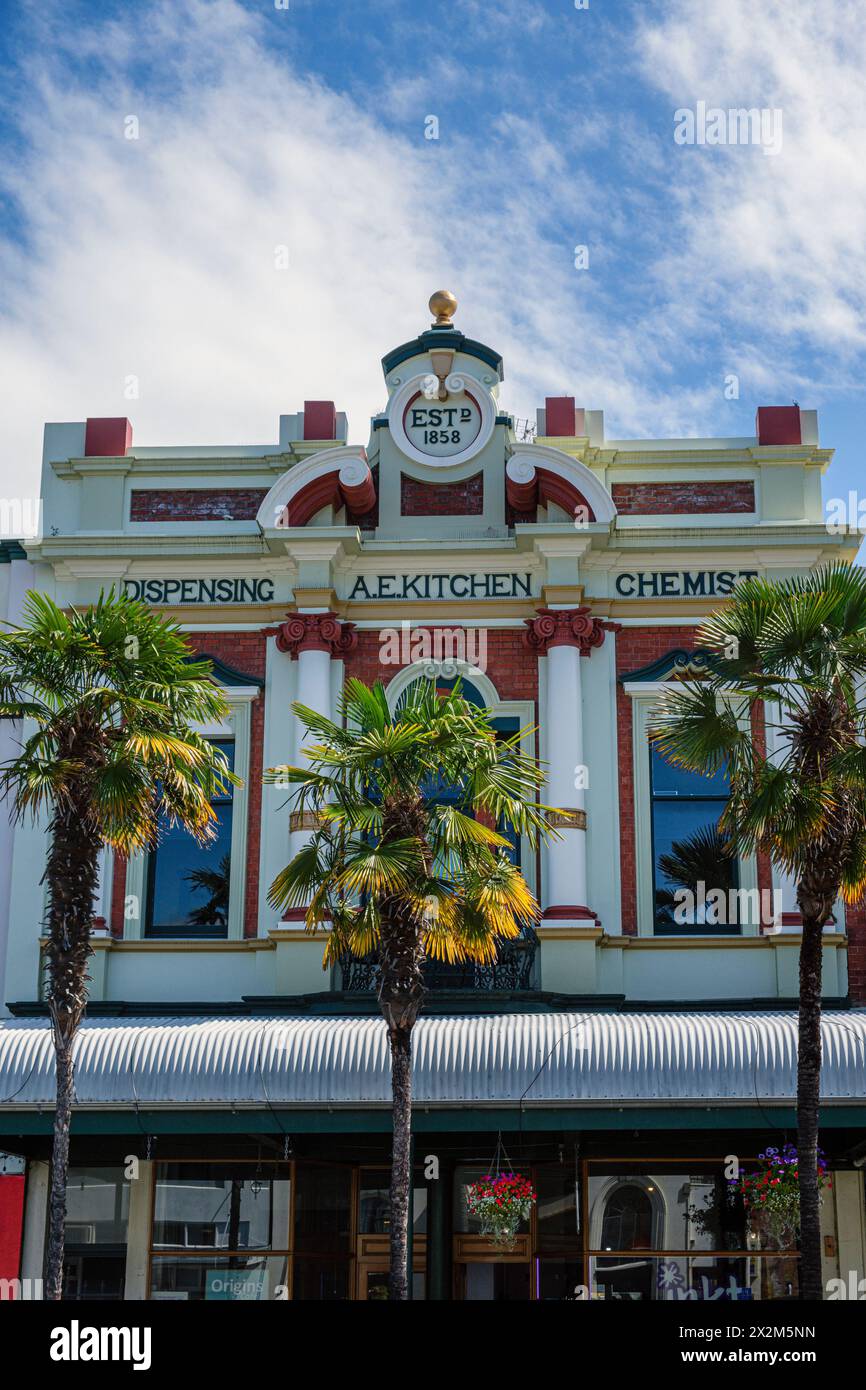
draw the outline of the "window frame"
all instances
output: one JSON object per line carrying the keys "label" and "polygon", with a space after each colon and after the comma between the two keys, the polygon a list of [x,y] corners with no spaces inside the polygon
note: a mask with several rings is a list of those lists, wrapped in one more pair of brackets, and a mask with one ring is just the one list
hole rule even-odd
{"label": "window frame", "polygon": [[148,935],[146,928],[149,915],[150,854],[144,853],[131,857],[127,864],[125,890],[126,899],[138,899],[139,911],[137,917],[124,920],[124,939],[150,942],[155,948],[174,942],[210,944],[244,939],[248,836],[249,780],[251,753],[252,705],[261,693],[258,686],[219,686],[229,708],[226,718],[221,721],[193,726],[199,734],[211,740],[234,740],[234,771],[241,780],[233,789],[231,849],[231,870],[227,932],[217,937],[204,935],[201,931],[188,933]]}
{"label": "window frame", "polygon": [[[632,743],[635,857],[635,882],[637,935],[672,943],[711,939],[721,941],[760,936],[759,923],[739,923],[737,932],[727,927],[715,931],[712,925],[699,930],[660,934],[655,929],[655,868],[653,848],[652,796],[649,727],[657,698],[670,684],[664,681],[630,681],[624,683],[623,688],[632,703]],[[742,892],[752,892],[758,889],[757,857],[740,854],[737,858],[737,887]]]}

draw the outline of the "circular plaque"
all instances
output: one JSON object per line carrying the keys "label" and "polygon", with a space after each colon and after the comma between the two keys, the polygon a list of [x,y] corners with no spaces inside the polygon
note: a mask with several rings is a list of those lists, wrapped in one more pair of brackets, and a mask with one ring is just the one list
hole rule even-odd
{"label": "circular plaque", "polygon": [[471,378],[452,373],[442,385],[435,376],[427,374],[405,382],[392,398],[389,409],[389,422],[392,435],[399,448],[412,459],[435,466],[445,466],[464,462],[480,451],[490,438],[495,422],[495,403],[483,386]]}
{"label": "circular plaque", "polygon": [[467,390],[455,395],[449,394],[443,402],[435,395],[431,398],[419,392],[408,402],[403,415],[403,427],[406,438],[421,453],[436,458],[449,458],[470,448],[481,432],[482,414],[477,400]]}

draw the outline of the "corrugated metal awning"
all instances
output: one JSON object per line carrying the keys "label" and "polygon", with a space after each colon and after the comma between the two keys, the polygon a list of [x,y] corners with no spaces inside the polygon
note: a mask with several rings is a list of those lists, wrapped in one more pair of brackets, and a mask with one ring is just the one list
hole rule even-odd
{"label": "corrugated metal awning", "polygon": [[[584,1013],[422,1017],[414,1032],[414,1096],[423,1106],[494,1105],[597,1106],[601,1105],[790,1104],[796,1096],[797,1019],[795,1013]],[[229,1018],[130,1018],[87,1021],[76,1043],[76,1104],[81,1107],[372,1107],[390,1104],[390,1074],[385,1026],[379,1018],[269,1017]],[[0,1112],[54,1104],[54,1063],[50,1029],[45,1021],[0,1021]],[[823,1104],[866,1104],[866,1010],[824,1015],[822,1091]]]}

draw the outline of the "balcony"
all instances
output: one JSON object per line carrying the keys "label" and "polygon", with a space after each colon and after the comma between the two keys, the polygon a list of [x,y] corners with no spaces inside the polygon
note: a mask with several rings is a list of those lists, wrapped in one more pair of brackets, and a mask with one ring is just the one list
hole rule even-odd
{"label": "balcony", "polygon": [[[428,960],[424,969],[425,982],[429,991],[488,992],[528,991],[534,988],[534,970],[538,941],[535,931],[530,927],[524,929],[521,938],[502,944],[496,963],[483,965],[470,961],[454,964]],[[340,962],[341,988],[344,993],[376,993],[378,988],[378,963],[374,954],[360,960],[345,958]]]}

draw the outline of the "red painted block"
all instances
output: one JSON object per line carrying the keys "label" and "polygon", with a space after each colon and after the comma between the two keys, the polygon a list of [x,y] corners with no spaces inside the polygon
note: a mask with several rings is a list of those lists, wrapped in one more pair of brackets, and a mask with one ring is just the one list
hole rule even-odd
{"label": "red painted block", "polygon": [[24,1175],[0,1175],[0,1279],[13,1279],[19,1277],[24,1210],[25,1180]]}
{"label": "red painted block", "polygon": [[759,445],[787,445],[802,443],[800,412],[799,406],[791,406],[772,406],[758,407],[756,415],[756,435]]}
{"label": "red painted block", "polygon": [[575,405],[575,398],[567,396],[562,397],[548,397],[545,401],[545,417],[546,425],[545,432],[547,436],[572,437],[576,434]]}
{"label": "red painted block", "polygon": [[89,417],[86,422],[85,447],[85,456],[101,456],[114,457],[125,456],[132,442],[132,426],[130,421],[124,417]]}
{"label": "red painted block", "polygon": [[304,401],[304,440],[336,440],[336,410],[334,401]]}

